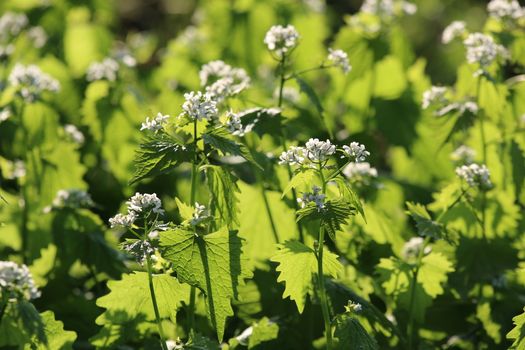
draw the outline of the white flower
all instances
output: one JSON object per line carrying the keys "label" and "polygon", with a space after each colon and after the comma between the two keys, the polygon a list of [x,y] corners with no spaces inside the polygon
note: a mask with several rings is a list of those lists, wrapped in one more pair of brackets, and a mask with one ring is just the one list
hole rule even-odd
{"label": "white flower", "polygon": [[125,203],[128,205],[128,212],[138,214],[150,211],[156,214],[163,214],[164,212],[161,201],[157,196],[156,193],[150,194],[142,194],[137,192],[134,196],[130,198],[131,199]]}
{"label": "white flower", "polygon": [[235,95],[239,93],[250,85],[250,79],[245,70],[241,68],[234,68],[220,60],[215,60],[203,65],[199,74],[201,86],[206,86],[206,91],[215,101],[220,102],[224,100],[227,97]]}
{"label": "white flower", "polygon": [[492,37],[481,33],[473,33],[468,35],[464,42],[467,52],[466,54],[467,62],[471,64],[479,64],[482,71],[492,64],[496,59],[508,57],[508,53],[504,47],[496,43]]}
{"label": "white flower", "polygon": [[[419,255],[421,251],[422,248],[423,250],[424,239],[421,237],[414,237],[407,241],[403,246],[401,254],[405,260],[409,260],[416,259]],[[431,247],[426,247],[423,253],[426,254],[430,253],[431,249]]]}
{"label": "white flower", "polygon": [[119,68],[118,62],[111,58],[106,58],[100,62],[94,62],[89,66],[86,75],[87,82],[88,81],[104,80],[103,79],[110,81],[114,81],[117,79],[117,75]]}
{"label": "white flower", "polygon": [[28,37],[32,40],[35,47],[38,48],[42,48],[46,43],[48,39],[48,37],[45,31],[42,27],[38,26],[37,26],[30,28],[27,32]]}
{"label": "white flower", "polygon": [[345,74],[346,74],[351,71],[351,66],[350,66],[348,57],[347,53],[341,50],[334,50],[330,48],[329,47],[329,51],[328,60],[332,62],[332,64],[341,68],[344,73]]}
{"label": "white flower", "polygon": [[350,162],[343,170],[343,174],[353,183],[363,186],[367,186],[371,183],[374,178],[377,178],[378,174],[377,170],[373,167],[371,167],[370,163],[366,162],[354,163],[356,162]]}
{"label": "white flower", "polygon": [[0,59],[8,58],[14,51],[15,47],[11,44],[6,44],[8,45],[0,45]]}
{"label": "white flower", "polygon": [[301,208],[305,208],[308,204],[313,202],[317,208],[318,211],[322,211],[325,207],[325,201],[326,195],[321,193],[321,188],[317,186],[313,186],[312,188],[312,192],[304,193],[303,193],[302,197],[296,199]]}
{"label": "white flower", "polygon": [[364,162],[369,155],[370,157],[370,152],[366,151],[365,145],[361,144],[357,142],[351,142],[349,146],[345,145],[343,147],[343,153],[344,151],[346,157],[353,159],[354,161],[358,163],[360,162]]}
{"label": "white flower", "polygon": [[0,18],[0,38],[4,37],[4,38],[8,35],[15,36],[19,34],[28,24],[28,18],[23,14],[19,14],[11,12],[5,12]]}
{"label": "white flower", "polygon": [[85,139],[84,135],[82,133],[76,126],[71,124],[68,124],[64,126],[64,130],[67,136],[74,142],[80,145],[84,143]]}
{"label": "white flower", "polygon": [[440,107],[448,103],[448,100],[446,96],[448,89],[445,87],[433,86],[428,90],[423,93],[422,106],[423,109],[427,109],[431,106],[435,106]]}
{"label": "white flower", "polygon": [[274,52],[280,59],[296,47],[298,43],[299,38],[299,34],[293,25],[288,25],[284,27],[280,25],[276,25],[271,27],[265,35],[264,42],[268,46],[269,51]]}
{"label": "white flower", "polygon": [[525,9],[521,7],[518,1],[514,0],[493,0],[488,3],[487,8],[490,16],[507,22],[511,22],[519,19],[525,17]]}
{"label": "white flower", "polygon": [[312,162],[318,163],[322,162],[328,159],[328,157],[336,152],[336,148],[335,145],[331,144],[330,140],[322,141],[316,138],[310,138],[305,145],[304,155]]}
{"label": "white flower", "polygon": [[248,133],[252,131],[258,121],[258,118],[256,118],[250,123],[245,126],[244,127],[241,121],[241,115],[228,111],[228,118],[225,125],[228,131],[233,135],[239,136],[241,137]]}
{"label": "white flower", "polygon": [[492,185],[490,178],[490,173],[488,169],[485,165],[479,165],[475,163],[468,165],[464,165],[460,167],[456,168],[456,172],[457,176],[467,182],[468,185],[472,187],[479,187],[482,189],[491,189]]}
{"label": "white flower", "polygon": [[137,60],[132,55],[129,49],[125,46],[121,44],[117,48],[112,51],[112,57],[119,62],[123,63],[125,66],[130,67],[135,67],[137,63]]}
{"label": "white flower", "polygon": [[452,23],[447,26],[444,30],[442,34],[442,43],[447,44],[459,37],[461,37],[467,33],[466,24],[464,21],[453,21]]}
{"label": "white flower", "polygon": [[305,151],[303,147],[299,147],[293,146],[286,151],[282,152],[282,153],[279,158],[279,164],[297,165],[301,165],[305,162],[304,151]]}
{"label": "white flower", "polygon": [[154,131],[155,133],[162,129],[163,127],[167,122],[167,119],[171,116],[167,115],[163,115],[163,114],[159,112],[156,117],[151,119],[147,117],[145,122],[142,123],[140,130],[147,130]]}
{"label": "white flower", "polygon": [[55,208],[86,208],[94,206],[94,203],[91,197],[86,191],[78,189],[70,189],[66,190],[59,190],[56,195],[51,205]]}
{"label": "white flower", "polygon": [[123,215],[125,214],[118,213],[113,217],[109,219],[110,226],[111,228],[120,227],[127,227],[125,228],[131,227],[136,219],[135,215],[131,214]]}
{"label": "white flower", "polygon": [[27,266],[25,265],[19,265],[14,262],[8,261],[0,261],[0,296],[6,296],[8,300],[22,299],[27,300],[38,298],[40,294],[35,284],[31,274]]}
{"label": "white flower", "polygon": [[184,94],[185,101],[182,107],[183,111],[180,115],[185,115],[194,120],[202,121],[203,119],[210,120],[217,116],[218,112],[217,105],[216,101],[213,100],[209,94],[203,94],[199,91],[196,92],[192,91],[192,92]]}
{"label": "white flower", "polygon": [[370,14],[375,15],[379,17],[384,20],[389,20],[393,19],[397,15],[403,14],[414,15],[417,11],[417,6],[414,4],[406,1],[384,0],[365,0],[361,7],[361,12]]}
{"label": "white flower", "polygon": [[7,120],[8,119],[12,116],[12,112],[10,108],[8,107],[6,107],[0,110],[0,123]]}
{"label": "white flower", "polygon": [[476,151],[471,148],[465,145],[460,145],[451,155],[451,159],[456,162],[463,164],[468,164],[472,163],[476,155]]}
{"label": "white flower", "polygon": [[7,170],[5,176],[9,179],[16,179],[23,178],[26,174],[26,170],[25,163],[21,160],[16,160],[12,162],[8,161],[6,166]]}
{"label": "white flower", "polygon": [[121,245],[122,249],[135,258],[136,261],[142,265],[143,265],[146,260],[148,256],[151,257],[155,256],[156,251],[155,247],[147,240],[128,240]]}
{"label": "white flower", "polygon": [[191,220],[190,221],[190,225],[195,226],[199,225],[201,223],[209,218],[210,218],[210,214],[206,207],[203,205],[201,205],[197,202],[195,202],[195,206],[193,216]]}
{"label": "white flower", "polygon": [[11,72],[8,79],[11,86],[16,87],[23,99],[27,102],[34,102],[40,95],[43,91],[57,92],[60,88],[59,82],[47,74],[42,72],[39,67],[32,65],[25,66],[17,63]]}

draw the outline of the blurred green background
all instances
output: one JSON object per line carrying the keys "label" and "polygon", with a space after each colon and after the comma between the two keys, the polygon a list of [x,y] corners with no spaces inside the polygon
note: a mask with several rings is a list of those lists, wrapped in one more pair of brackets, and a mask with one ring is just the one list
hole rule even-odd
{"label": "blurred green background", "polygon": [[[486,19],[486,1],[476,0],[419,0],[413,1],[418,7],[418,16],[407,16],[403,18],[405,28],[416,53],[417,57],[424,57],[428,60],[427,73],[432,77],[432,81],[439,84],[448,84],[453,82],[456,67],[463,59],[463,52],[456,49],[454,45],[440,45],[441,31],[453,20],[464,20],[472,30],[479,30]],[[197,10],[201,3],[209,2],[213,4],[213,0],[119,0],[114,3],[117,16],[120,23],[116,29],[120,35],[124,36],[131,31],[152,31],[160,40],[160,47],[199,16]],[[332,0],[325,1],[319,0],[274,0],[275,7],[288,8],[295,3],[303,3],[315,9],[324,9],[331,19],[332,33],[336,33],[340,26],[344,25],[344,16],[357,13],[363,1],[359,0],[340,1]],[[232,10],[241,12],[258,0],[230,0]],[[98,0],[107,4],[106,0]],[[286,14],[282,14],[284,22]]]}

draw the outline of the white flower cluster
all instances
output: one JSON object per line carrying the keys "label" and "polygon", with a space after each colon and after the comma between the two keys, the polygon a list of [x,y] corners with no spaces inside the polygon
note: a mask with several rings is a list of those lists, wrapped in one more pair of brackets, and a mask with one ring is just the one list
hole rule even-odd
{"label": "white flower cluster", "polygon": [[456,38],[460,38],[467,34],[466,23],[463,21],[454,21],[448,25],[444,30],[442,34],[442,42],[443,44],[447,44],[451,42]]}
{"label": "white flower cluster", "polygon": [[225,124],[228,131],[233,135],[242,137],[246,134],[252,131],[258,121],[258,118],[255,119],[250,123],[245,126],[243,126],[241,119],[241,115],[233,112],[229,111],[227,115],[228,118]]}
{"label": "white flower cluster", "polygon": [[60,88],[59,82],[47,74],[42,72],[36,65],[30,65],[26,66],[17,63],[11,72],[8,79],[11,86],[16,87],[23,99],[27,102],[33,102],[45,91],[58,92]]}
{"label": "white flower cluster", "polygon": [[417,12],[417,6],[412,3],[407,1],[385,0],[365,0],[361,7],[361,12],[370,14],[375,15],[385,20],[389,20],[393,18],[398,14],[403,14],[412,15]]}
{"label": "white flower cluster", "polygon": [[372,183],[373,179],[377,178],[378,174],[377,169],[373,167],[367,162],[362,162],[358,163],[354,162],[350,162],[343,170],[343,175],[345,175],[351,182],[360,186],[367,186]]}
{"label": "white flower cluster", "polygon": [[118,47],[113,50],[112,51],[112,56],[117,62],[121,62],[124,65],[128,67],[135,67],[137,63],[137,62],[136,58],[132,55],[129,49],[129,48],[124,45],[119,45]]}
{"label": "white flower cluster", "polygon": [[478,64],[482,70],[475,73],[480,74],[489,66],[499,58],[503,58],[504,59],[508,57],[508,52],[504,47],[496,43],[491,36],[480,33],[473,33],[468,35],[468,37],[463,42],[466,48],[466,58],[468,63],[473,64]]}
{"label": "white flower cluster", "polygon": [[423,93],[422,104],[422,109],[427,109],[432,106],[436,106],[441,107],[449,102],[446,96],[448,92],[448,88],[439,86],[433,86],[428,90]]}
{"label": "white flower cluster", "polygon": [[498,19],[503,21],[507,23],[511,23],[524,17],[525,17],[525,8],[521,7],[518,1],[514,0],[493,0],[488,3],[487,8],[490,16]]}
{"label": "white flower cluster", "polygon": [[271,27],[265,35],[264,42],[267,46],[269,51],[274,52],[280,59],[296,47],[300,36],[294,26],[288,25],[285,27],[281,25],[277,25]]}
{"label": "white flower cluster", "polygon": [[4,37],[9,35],[14,36],[18,35],[28,24],[28,18],[23,14],[19,14],[12,12],[5,12],[0,18],[0,38],[4,38]]}
{"label": "white flower cluster", "polygon": [[37,26],[30,28],[27,32],[29,39],[33,41],[34,46],[37,48],[42,48],[46,43],[48,39],[48,37],[45,31],[42,27],[38,26]]}
{"label": "white flower cluster", "polygon": [[85,142],[85,138],[83,134],[75,125],[71,124],[66,124],[64,127],[64,131],[68,138],[75,143],[79,144],[80,145],[84,143]]}
{"label": "white flower cluster", "polygon": [[322,211],[325,207],[325,203],[326,195],[322,193],[321,192],[321,188],[317,186],[313,186],[312,188],[312,192],[304,193],[303,193],[302,197],[296,199],[301,208],[305,208],[309,203],[314,203],[317,208],[318,211]]}
{"label": "white flower cluster", "polygon": [[211,120],[217,116],[218,112],[217,104],[208,93],[203,94],[202,92],[198,91],[196,92],[192,91],[184,94],[185,101],[182,107],[183,111],[180,116],[187,116],[193,120],[202,121],[203,119],[207,120]]}
{"label": "white flower cluster", "polygon": [[204,205],[200,205],[197,201],[195,204],[194,212],[191,220],[190,221],[190,225],[195,226],[197,226],[204,221],[210,218],[210,214],[206,207]]}
{"label": "white flower cluster", "polygon": [[91,197],[86,191],[78,189],[70,189],[66,190],[59,190],[53,200],[52,205],[55,208],[70,208],[74,209],[79,208],[88,208],[94,206],[94,203]]}
{"label": "white flower cluster", "polygon": [[37,288],[30,272],[26,265],[19,265],[10,261],[0,261],[0,295],[5,296],[10,300],[18,299],[31,300],[39,297],[40,293]]}
{"label": "white flower cluster", "polygon": [[162,129],[163,127],[167,122],[167,120],[171,117],[168,115],[163,115],[163,114],[159,112],[156,117],[152,118],[151,120],[147,117],[145,122],[142,123],[140,130],[147,130],[155,132],[155,133]]}
{"label": "white flower cluster", "polygon": [[[279,164],[297,165],[302,166],[304,165],[314,167],[328,160],[330,156],[334,155],[336,151],[336,147],[330,140],[322,141],[316,138],[311,138],[306,143],[304,147],[293,146],[279,156]],[[364,146],[354,142],[349,146],[344,146],[344,154],[357,162],[364,161],[369,154],[364,147]]]}
{"label": "white flower cluster", "polygon": [[155,193],[151,194],[142,194],[138,192],[126,202],[127,206],[127,214],[125,215],[120,213],[109,219],[109,221],[111,228],[118,227],[131,227],[135,221],[140,215],[145,214],[152,213],[160,215],[164,214],[161,201]]}
{"label": "white flower cluster", "polygon": [[[404,259],[407,260],[412,260],[417,258],[423,248],[424,240],[422,237],[414,237],[407,241],[403,246],[401,254]],[[431,247],[426,247],[423,253],[426,254],[430,253],[431,249]]]}
{"label": "white flower cluster", "polygon": [[230,96],[236,95],[245,89],[250,85],[250,79],[245,70],[241,68],[234,68],[220,60],[215,60],[204,65],[199,72],[201,86],[206,86],[206,92],[218,103]]}
{"label": "white flower cluster", "polygon": [[7,45],[0,45],[0,60],[8,57],[13,53],[15,48],[14,45],[10,44],[5,44]]}
{"label": "white flower cluster", "polygon": [[451,159],[456,162],[462,164],[471,164],[474,160],[476,154],[475,150],[465,145],[460,145],[457,149],[453,151],[451,155]]}
{"label": "white flower cluster", "polygon": [[352,68],[349,62],[348,56],[347,53],[343,51],[338,49],[336,50],[329,48],[329,52],[328,59],[333,65],[341,68],[344,74],[346,74],[350,72]]}
{"label": "white flower cluster", "polygon": [[111,58],[105,58],[102,62],[95,62],[91,63],[87,70],[86,77],[87,81],[106,80],[110,81],[114,81],[117,79],[117,75],[119,68],[118,62]]}
{"label": "white flower cluster", "polygon": [[25,163],[21,160],[15,160],[13,161],[7,161],[5,171],[6,169],[6,173],[3,175],[8,179],[12,179],[10,180],[21,178],[25,176],[26,174],[26,170]]}
{"label": "white flower cluster", "polygon": [[7,120],[8,119],[12,116],[12,112],[10,108],[8,107],[6,107],[0,110],[0,123]]}
{"label": "white flower cluster", "polygon": [[366,161],[366,157],[370,156],[370,152],[367,151],[364,145],[357,142],[351,142],[349,146],[344,144],[343,149],[344,156],[345,156],[353,160],[357,163]]}
{"label": "white flower cluster", "polygon": [[279,164],[297,165],[301,165],[305,162],[304,153],[304,149],[303,147],[291,146],[287,151],[283,152],[282,153],[279,158]]}
{"label": "white flower cluster", "polygon": [[316,138],[312,138],[307,141],[305,145],[304,152],[305,156],[312,162],[316,163],[320,163],[325,161],[332,155],[337,151],[335,145],[331,144],[330,140],[322,141]]}
{"label": "white flower cluster", "polygon": [[485,165],[479,165],[474,163],[472,164],[466,165],[456,168],[456,173],[458,177],[467,182],[468,185],[472,187],[479,187],[482,189],[491,189],[492,185],[490,178],[490,173],[488,169]]}
{"label": "white flower cluster", "polygon": [[152,243],[147,240],[130,240],[125,242],[121,245],[122,249],[130,255],[139,263],[143,265],[146,260],[148,256],[151,257],[155,256],[156,250]]}

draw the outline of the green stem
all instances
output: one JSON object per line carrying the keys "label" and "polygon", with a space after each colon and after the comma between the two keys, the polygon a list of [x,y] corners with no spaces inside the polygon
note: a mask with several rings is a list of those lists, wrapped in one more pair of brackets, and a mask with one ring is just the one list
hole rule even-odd
{"label": "green stem", "polygon": [[[286,80],[285,73],[286,55],[283,55],[279,63],[279,68],[280,80],[278,100],[278,107],[282,109],[283,99],[283,91]],[[283,152],[287,151],[286,141],[283,128],[281,128],[280,140]],[[300,242],[304,244],[304,236],[302,226],[299,222],[296,222],[297,230],[298,228]],[[298,211],[297,196],[296,189],[292,189],[292,198],[294,205],[295,210]],[[293,173],[290,165],[287,163],[287,169],[289,181],[293,177]]]}
{"label": "green stem", "polygon": [[151,257],[148,255],[146,255],[147,269],[149,286],[150,294],[152,302],[159,333],[161,344],[162,350],[168,350],[161,321],[155,293],[154,289],[152,269],[151,262]]}
{"label": "green stem", "polygon": [[424,251],[426,247],[430,240],[430,237],[427,236],[424,241],[417,258],[416,265],[413,271],[413,276],[411,281],[410,290],[410,301],[408,313],[409,313],[409,317],[407,327],[408,350],[413,350],[414,330],[415,329],[413,320],[414,316],[414,311],[413,313],[415,295],[417,280],[421,264],[422,259],[424,255]]}
{"label": "green stem", "polygon": [[[191,182],[190,199],[191,205],[195,205],[196,195],[197,171],[198,173],[197,165],[198,161],[197,150],[197,120],[194,120],[193,137],[195,157],[194,161],[192,164],[191,178]],[[194,331],[195,321],[195,314],[196,292],[196,287],[191,285],[190,290],[190,299],[189,303],[188,318],[189,332],[191,335]]]}
{"label": "green stem", "polygon": [[[28,234],[29,236],[28,228],[29,214],[30,210],[29,206],[28,183],[27,176],[22,188],[23,206],[21,218],[21,250],[22,260],[24,264],[28,263]],[[25,127],[23,118],[24,108],[24,103],[22,102],[19,109],[20,124],[22,129],[24,148],[23,160],[25,165],[27,166],[28,160],[29,146],[28,133]]]}
{"label": "green stem", "polygon": [[[323,265],[324,239],[325,230],[321,222],[319,231],[318,248],[317,256],[318,268],[318,272],[319,294],[321,305],[324,322],[325,333],[327,348],[329,350],[332,348],[332,338],[331,327],[330,314],[329,310],[325,284],[324,278]],[[321,178],[322,184],[322,193],[325,194],[326,190],[326,183],[322,169],[322,165],[319,163],[319,174]]]}
{"label": "green stem", "polygon": [[[487,161],[487,145],[484,124],[484,115],[479,115],[480,136],[481,136],[483,164],[488,166]],[[482,189],[481,198],[481,217],[482,235],[485,240],[486,238],[486,192]],[[477,94],[478,106],[479,104],[479,99],[481,80],[482,77],[480,76],[477,83]]]}

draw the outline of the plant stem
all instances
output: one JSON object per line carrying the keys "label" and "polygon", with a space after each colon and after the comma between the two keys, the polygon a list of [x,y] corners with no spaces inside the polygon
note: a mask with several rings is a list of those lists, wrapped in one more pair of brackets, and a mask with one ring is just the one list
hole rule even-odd
{"label": "plant stem", "polygon": [[[285,81],[286,83],[285,71],[286,55],[283,55],[279,63],[279,68],[280,80],[278,100],[278,107],[281,108],[283,101],[283,92]],[[283,129],[281,129],[280,139],[283,152],[285,152],[287,149],[286,141]],[[298,228],[300,242],[304,244],[304,236],[302,226],[299,222],[296,222],[297,230]],[[295,210],[298,211],[297,200],[297,193],[293,187],[291,191]],[[289,180],[293,177],[293,173],[290,165],[287,163],[287,169]]]}
{"label": "plant stem", "polygon": [[[325,333],[327,349],[330,350],[332,347],[332,342],[331,325],[330,314],[329,310],[324,278],[323,265],[324,239],[325,231],[321,221],[319,232],[318,247],[317,257],[318,267],[318,272],[319,294],[324,322]],[[321,178],[322,184],[322,193],[325,194],[326,190],[326,182],[323,173],[321,164],[319,164],[319,174]]]}
{"label": "plant stem", "polygon": [[410,301],[408,313],[409,313],[409,317],[407,327],[408,350],[413,350],[414,325],[413,319],[414,317],[413,312],[415,295],[417,280],[421,264],[422,259],[424,255],[424,251],[426,247],[430,240],[430,237],[426,236],[424,241],[420,250],[416,261],[416,265],[413,271],[413,275],[410,286]]}
{"label": "plant stem", "polygon": [[[198,161],[197,150],[197,120],[194,120],[194,124],[193,137],[195,157],[192,165],[191,178],[191,182],[190,199],[191,205],[195,205],[196,196],[196,192],[197,172],[198,172],[197,165]],[[191,335],[194,331],[195,317],[196,287],[195,286],[190,286],[190,296],[188,318],[189,332]]]}
{"label": "plant stem", "polygon": [[149,287],[151,298],[153,305],[156,321],[158,328],[161,344],[162,350],[168,350],[166,343],[163,329],[158,308],[156,297],[154,289],[153,278],[152,272],[151,259],[149,255],[146,255],[148,277]]}
{"label": "plant stem", "polygon": [[[480,136],[481,136],[483,164],[487,166],[487,145],[484,124],[484,115],[479,115]],[[481,220],[482,232],[482,236],[486,241],[486,223],[485,225],[486,219],[486,194],[485,190],[482,190],[481,197]],[[481,82],[481,76],[479,76],[477,84],[477,94],[478,106],[479,104],[479,98]]]}
{"label": "plant stem", "polygon": [[[23,205],[21,219],[21,254],[23,263],[26,264],[28,263],[28,231],[29,211],[30,213],[29,205],[28,184],[27,177],[23,184],[22,191]],[[24,103],[22,102],[19,109],[20,124],[22,129],[23,140],[24,146],[24,152],[23,156],[24,164],[27,165],[28,161],[29,146],[28,133],[25,127],[23,118],[24,108]],[[33,169],[34,171],[37,169]]]}

